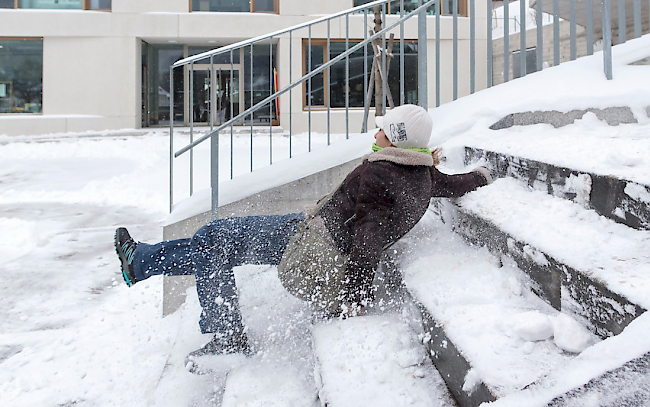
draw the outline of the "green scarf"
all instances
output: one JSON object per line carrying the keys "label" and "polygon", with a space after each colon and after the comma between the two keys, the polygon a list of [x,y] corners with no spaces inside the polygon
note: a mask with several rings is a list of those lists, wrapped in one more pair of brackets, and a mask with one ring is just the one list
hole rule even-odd
{"label": "green scarf", "polygon": [[[429,148],[407,148],[404,150],[409,150],[417,152],[419,152],[427,154],[431,154],[431,152]],[[373,143],[372,147],[372,151],[375,152],[377,152],[383,149],[383,148],[376,145],[376,143]]]}

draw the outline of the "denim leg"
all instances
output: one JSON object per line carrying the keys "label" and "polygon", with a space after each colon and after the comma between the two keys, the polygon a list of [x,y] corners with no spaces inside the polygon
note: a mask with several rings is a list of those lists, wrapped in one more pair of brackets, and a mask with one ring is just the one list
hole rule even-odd
{"label": "denim leg", "polygon": [[190,249],[190,239],[177,239],[179,240],[168,241],[155,244],[138,243],[134,256],[133,264],[135,276],[138,282],[155,275],[165,274],[166,275],[188,275],[194,273],[194,267],[191,260]]}
{"label": "denim leg", "polygon": [[233,267],[245,264],[263,264],[278,265],[290,238],[295,232],[298,224],[303,218],[303,214],[290,214],[281,216],[259,216],[219,219],[207,224],[194,235],[190,243],[190,253],[196,272],[197,290],[202,312],[199,324],[203,333],[217,333],[227,336],[242,333],[243,327],[238,302],[238,296],[233,271]]}

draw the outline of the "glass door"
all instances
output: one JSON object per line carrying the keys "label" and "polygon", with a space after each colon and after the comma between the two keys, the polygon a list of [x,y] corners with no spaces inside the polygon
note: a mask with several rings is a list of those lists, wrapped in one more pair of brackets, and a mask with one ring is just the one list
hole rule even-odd
{"label": "glass door", "polygon": [[212,100],[214,104],[214,111],[213,124],[217,125],[222,124],[236,116],[240,113],[240,102],[241,86],[239,65],[235,66],[232,72],[232,85],[231,82],[231,74],[230,65],[226,66],[221,66],[215,65],[213,73],[214,79],[214,90],[211,90],[212,79],[210,78],[209,66],[201,65],[196,65],[192,73],[193,77],[193,102],[192,111],[194,123],[202,123],[209,124],[210,118],[210,104]]}

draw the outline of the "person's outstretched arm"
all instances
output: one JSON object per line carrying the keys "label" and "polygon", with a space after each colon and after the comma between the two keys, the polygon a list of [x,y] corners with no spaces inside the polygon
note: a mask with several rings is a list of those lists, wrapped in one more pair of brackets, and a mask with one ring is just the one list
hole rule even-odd
{"label": "person's outstretched arm", "polygon": [[431,197],[448,197],[446,198],[458,197],[475,190],[492,182],[492,179],[488,170],[483,167],[479,167],[468,173],[462,174],[448,175],[441,172],[435,167],[431,167],[432,187]]}

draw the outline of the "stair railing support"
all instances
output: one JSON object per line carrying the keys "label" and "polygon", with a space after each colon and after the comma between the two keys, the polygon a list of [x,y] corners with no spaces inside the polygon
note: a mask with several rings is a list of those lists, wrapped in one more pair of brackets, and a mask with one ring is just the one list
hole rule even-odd
{"label": "stair railing support", "polygon": [[[427,77],[428,79],[427,70],[427,8],[421,10],[418,16],[418,97],[419,105],[425,109],[428,109],[428,86]],[[418,0],[418,7],[423,6],[423,0]]]}
{"label": "stair railing support", "polygon": [[612,50],[611,48],[612,44],[611,21],[610,0],[601,0],[602,8],[603,45],[604,71],[607,79],[611,80],[613,76],[612,73]]}

